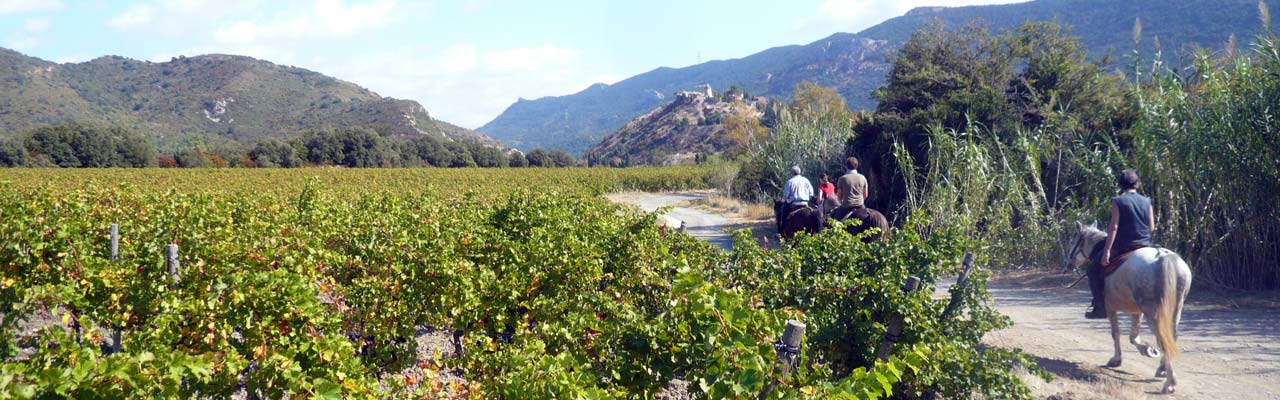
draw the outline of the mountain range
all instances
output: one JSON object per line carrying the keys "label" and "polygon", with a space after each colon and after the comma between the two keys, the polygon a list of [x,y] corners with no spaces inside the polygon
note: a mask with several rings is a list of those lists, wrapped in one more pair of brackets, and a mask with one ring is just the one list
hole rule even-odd
{"label": "mountain range", "polygon": [[[776,47],[738,59],[712,61],[682,68],[660,68],[611,84],[596,84],[576,94],[518,101],[493,120],[476,130],[521,149],[539,147],[563,149],[580,155],[630,121],[670,102],[672,93],[708,83],[719,90],[735,85],[749,92],[773,98],[788,99],[795,84],[805,80],[836,89],[854,110],[875,108],[876,102],[871,93],[882,85],[890,67],[892,51],[907,40],[913,32],[935,20],[950,28],[976,21],[995,31],[1015,28],[1023,22],[1047,20],[1070,26],[1096,59],[1110,55],[1112,60],[1122,60],[1138,48],[1143,58],[1152,58],[1157,49],[1163,51],[1166,60],[1180,57],[1195,48],[1222,48],[1232,35],[1248,39],[1264,29],[1259,17],[1259,3],[1255,0],[1038,0],[1023,3],[981,6],[917,8],[900,17],[893,18],[855,34],[839,33],[806,45]],[[1141,41],[1136,44],[1133,39],[1137,20],[1141,20]]]}
{"label": "mountain range", "polygon": [[161,152],[170,153],[190,145],[212,145],[230,142],[249,143],[268,138],[284,139],[309,130],[323,129],[370,128],[385,136],[431,135],[444,140],[474,142],[500,147],[500,142],[477,132],[436,120],[416,101],[387,98],[354,84],[301,68],[279,65],[243,56],[211,55],[178,58],[158,63],[113,56],[100,57],[87,62],[58,64],[0,48],[0,135],[11,135],[41,126],[75,123],[123,127],[145,133]]}

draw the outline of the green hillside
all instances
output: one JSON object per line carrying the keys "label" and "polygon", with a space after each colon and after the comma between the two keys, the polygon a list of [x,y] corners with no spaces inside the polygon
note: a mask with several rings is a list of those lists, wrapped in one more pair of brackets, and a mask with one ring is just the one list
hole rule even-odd
{"label": "green hillside", "polygon": [[8,49],[0,49],[0,135],[24,132],[40,126],[74,123],[116,126],[146,133],[163,153],[195,143],[251,143],[268,138],[284,139],[312,129],[372,128],[384,136],[430,135],[443,139],[499,145],[496,141],[478,133],[434,120],[416,101],[386,98],[360,86],[301,68],[279,65],[243,56],[215,55],[176,58],[168,62],[155,63],[114,56],[101,57],[84,63],[58,64],[26,56]]}

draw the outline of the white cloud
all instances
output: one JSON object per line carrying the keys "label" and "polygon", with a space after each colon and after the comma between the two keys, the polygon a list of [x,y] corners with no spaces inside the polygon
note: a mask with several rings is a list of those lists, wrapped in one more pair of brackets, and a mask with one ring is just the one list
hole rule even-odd
{"label": "white cloud", "polygon": [[956,7],[974,5],[1018,3],[1028,0],[826,0],[819,7],[815,14],[796,22],[793,27],[795,31],[825,35],[837,32],[857,32],[894,17],[900,16],[917,7],[934,6]]}
{"label": "white cloud", "polygon": [[387,25],[397,18],[395,1],[378,1],[347,6],[340,0],[316,0],[308,12],[301,14],[293,13],[283,14],[270,21],[244,20],[220,27],[214,34],[215,40],[225,43],[248,43],[262,40],[345,37]]}
{"label": "white cloud", "polygon": [[475,13],[490,10],[494,5],[492,0],[464,0],[461,2],[463,11],[471,13]]}
{"label": "white cloud", "polygon": [[61,0],[0,0],[0,15],[32,12],[49,11],[61,10],[63,6]]}
{"label": "white cloud", "polygon": [[107,25],[112,28],[125,29],[141,26],[145,26],[153,21],[155,12],[152,4],[140,3],[129,8],[108,20]]}
{"label": "white cloud", "polygon": [[51,24],[48,19],[36,18],[25,19],[22,30],[12,32],[6,35],[1,43],[6,47],[20,51],[31,51],[43,45],[44,41],[40,34],[49,28]]}
{"label": "white cloud", "polygon": [[484,67],[489,71],[502,73],[541,70],[569,64],[577,57],[577,53],[570,49],[549,45],[544,45],[540,47],[528,48],[516,48],[497,51],[486,54]]}
{"label": "white cloud", "polygon": [[60,64],[71,63],[78,63],[87,61],[91,60],[93,56],[82,54],[73,54],[66,56],[60,57],[54,60],[55,62]]}
{"label": "white cloud", "polygon": [[434,51],[413,47],[355,55],[338,64],[316,67],[319,71],[369,88],[385,96],[417,100],[437,118],[473,129],[487,122],[519,98],[535,98],[550,94],[566,94],[579,91],[596,82],[614,82],[617,78],[613,75],[594,74],[581,63],[576,50],[549,44],[539,46],[495,49],[482,49],[470,43],[460,43]]}
{"label": "white cloud", "polygon": [[42,44],[42,40],[40,38],[24,33],[13,33],[4,37],[3,46],[21,52],[27,52],[37,48]]}
{"label": "white cloud", "polygon": [[32,18],[34,19],[29,19],[24,22],[24,27],[26,31],[31,32],[38,32],[46,30],[50,27],[51,23],[49,19],[40,19]]}
{"label": "white cloud", "polygon": [[174,0],[170,1],[154,0],[134,4],[107,20],[106,25],[116,30],[168,36],[187,36],[195,34],[204,34],[214,29],[219,21],[227,17],[257,10],[262,0]]}

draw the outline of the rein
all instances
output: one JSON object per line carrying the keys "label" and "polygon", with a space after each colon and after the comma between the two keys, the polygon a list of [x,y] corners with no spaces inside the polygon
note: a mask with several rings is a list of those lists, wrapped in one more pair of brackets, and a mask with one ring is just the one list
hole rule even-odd
{"label": "rein", "polygon": [[1082,275],[1078,278],[1072,283],[1064,287],[1068,289],[1072,288],[1088,276],[1087,274],[1083,275]]}

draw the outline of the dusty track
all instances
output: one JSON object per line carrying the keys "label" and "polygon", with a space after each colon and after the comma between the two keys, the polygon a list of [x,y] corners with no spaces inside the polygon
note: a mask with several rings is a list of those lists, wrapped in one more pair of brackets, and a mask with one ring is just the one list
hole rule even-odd
{"label": "dusty track", "polygon": [[668,220],[667,224],[677,228],[682,221],[685,225],[686,233],[716,245],[726,250],[732,250],[733,239],[730,234],[725,232],[725,228],[738,228],[743,221],[736,221],[731,217],[693,208],[683,207],[673,207],[679,204],[700,198],[706,195],[697,193],[655,193],[629,192],[614,194],[607,196],[610,200],[619,203],[633,205],[646,212],[652,212],[661,207],[673,206],[670,212],[664,215]]}
{"label": "dusty track", "polygon": [[[1134,398],[1155,397],[1185,399],[1280,399],[1280,310],[1255,306],[1237,307],[1220,297],[1191,291],[1179,331],[1179,344],[1183,355],[1174,363],[1179,379],[1178,393],[1170,396],[1157,395],[1164,378],[1153,378],[1159,360],[1141,356],[1127,340],[1130,317],[1121,317],[1123,365],[1116,368],[1103,367],[1113,352],[1107,320],[1085,320],[1082,316],[1088,297],[1087,288],[1063,289],[1071,279],[1054,275],[1032,274],[1023,276],[997,279],[989,285],[997,309],[1014,320],[1014,327],[989,334],[985,341],[993,345],[1020,348],[1038,358],[1039,364],[1059,378],[1054,383],[1040,384],[1037,393],[1074,399],[1087,398]],[[1145,322],[1141,338],[1149,344],[1155,339]]]}
{"label": "dusty track", "polygon": [[[1082,317],[1088,294],[1082,283],[1074,289],[1064,289],[1071,277],[1041,273],[1000,277],[989,284],[995,307],[1014,321],[1013,327],[989,334],[985,339],[989,345],[1020,348],[1035,357],[1041,366],[1057,378],[1047,384],[1029,376],[1027,380],[1038,397],[1058,400],[1155,398],[1235,400],[1242,399],[1280,399],[1280,308],[1249,305],[1243,307],[1220,295],[1211,295],[1192,290],[1183,316],[1179,341],[1183,356],[1174,364],[1179,378],[1178,393],[1168,396],[1158,395],[1163,379],[1153,378],[1158,360],[1140,356],[1127,339],[1130,317],[1121,317],[1124,364],[1116,369],[1103,367],[1113,352],[1107,320],[1086,320]],[[726,249],[731,249],[732,239],[723,228],[739,226],[729,217],[698,209],[675,207],[666,216],[686,223],[687,232]],[[608,196],[615,202],[635,205],[647,211],[695,199],[701,194],[689,193],[656,194],[650,193],[628,193]],[[1147,344],[1155,340],[1145,323],[1141,336]],[[756,237],[769,233],[757,232]]]}

